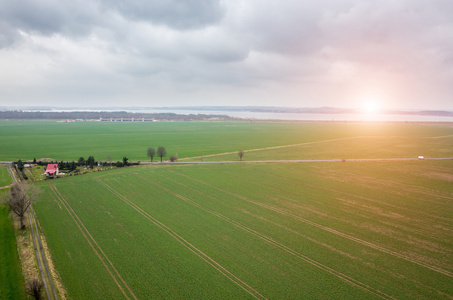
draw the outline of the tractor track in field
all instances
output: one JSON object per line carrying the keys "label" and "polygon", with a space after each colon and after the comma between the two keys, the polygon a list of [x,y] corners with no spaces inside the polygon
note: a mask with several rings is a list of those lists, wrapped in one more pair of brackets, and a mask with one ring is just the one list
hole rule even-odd
{"label": "tractor track in field", "polygon": [[[267,243],[283,250],[324,271],[352,285],[365,290],[375,295],[385,299],[395,299],[395,298],[387,294],[338,271],[323,264],[291,248],[261,233],[242,224],[215,211],[205,207],[197,202],[190,199],[163,186],[143,176],[139,176],[159,188],[194,206],[195,206],[245,231],[250,234],[255,236]],[[211,197],[217,200],[215,197]],[[179,185],[186,186],[181,184]],[[173,181],[177,183],[179,182]]]}
{"label": "tractor track in field", "polygon": [[[65,208],[85,238],[95,254],[96,254],[112,278],[126,299],[130,299],[129,295],[126,292],[114,274],[115,273],[134,299],[138,299],[133,292],[129,286],[125,281],[121,275],[114,266],[110,259],[108,257],[93,237],[78,216],[66,200],[54,185],[49,185],[51,189],[57,198]],[[110,268],[113,268],[113,273],[112,271]]]}
{"label": "tractor track in field", "polygon": [[[332,142],[335,142],[347,140],[351,140],[363,138],[372,138],[377,136],[355,136],[351,137],[346,137],[342,138],[325,140],[308,142],[293,144],[267,147],[243,150],[244,153],[251,152],[267,150],[286,148],[301,146]],[[208,157],[212,157],[238,153],[238,151],[232,151],[228,152],[218,153],[213,154],[203,155],[192,157],[183,158],[179,159],[180,161],[192,159],[197,159],[201,157],[205,158]],[[426,137],[424,139],[439,139],[444,138],[453,137],[453,135],[444,135],[446,136]],[[401,136],[390,136],[393,138],[408,138]]]}
{"label": "tractor track in field", "polygon": [[[438,241],[445,241],[445,237],[438,234],[438,232],[434,232],[426,230],[416,229],[412,228],[399,224],[392,223],[391,221],[385,221],[381,219],[378,222],[385,225],[406,230],[406,231],[422,235],[426,237],[429,237]],[[320,189],[333,192],[336,194],[341,194],[356,198],[362,199],[373,203],[377,203],[381,204],[381,202],[357,195],[342,192],[342,191],[327,188],[323,186],[304,183],[306,186],[317,190]],[[276,194],[277,194],[283,190],[269,185],[254,182],[251,184],[270,190]],[[324,214],[323,217],[331,218],[339,221],[346,222],[352,224],[351,222],[341,219],[335,217],[331,215]],[[442,218],[443,217],[436,218],[436,216],[429,215],[424,213],[423,215],[435,218],[440,220],[449,222],[453,221],[452,219]],[[360,204],[353,204],[360,206],[362,210],[372,211],[372,207]],[[264,172],[262,173],[275,178],[281,179],[282,178],[271,173]],[[399,207],[388,204],[388,206],[399,209],[403,209],[409,211],[411,211],[404,207]],[[345,199],[339,198],[335,198],[344,203],[350,203],[352,202]],[[290,181],[294,183],[298,183],[292,178],[285,178],[286,183]],[[282,197],[291,202],[296,204],[296,200],[286,197]],[[304,207],[305,210],[309,210],[317,214],[321,212]]]}
{"label": "tractor track in field", "polygon": [[214,185],[210,184],[198,179],[196,179],[172,170],[169,170],[169,172],[176,174],[200,183],[204,185],[209,186],[217,190],[242,200],[259,206],[276,212],[287,216],[304,223],[323,230],[350,240],[369,247],[379,251],[393,256],[401,259],[421,266],[449,277],[453,277],[453,274],[449,271],[443,269],[423,262],[418,260],[412,259],[404,255],[367,241],[361,239],[317,223],[301,217],[286,210],[269,205],[254,201],[246,197],[220,188]]}
{"label": "tractor track in field", "polygon": [[[400,206],[388,203],[384,203],[380,202],[375,199],[346,192],[337,189],[329,188],[319,185],[307,184],[307,186],[316,189],[321,189],[343,195],[360,199],[376,204],[381,204],[388,207],[406,211],[412,213],[418,214],[432,218],[438,220],[446,222],[451,222],[452,220],[451,218],[447,218],[439,216],[433,215],[420,211],[409,208],[405,206]],[[267,175],[276,178],[278,177],[274,174],[265,172]],[[285,180],[292,180],[294,183],[294,179],[285,177]],[[297,174],[301,174],[300,172],[296,172]]]}
{"label": "tractor track in field", "polygon": [[[39,233],[37,223],[32,205],[30,205],[27,210],[27,214],[28,216],[30,229],[32,237],[34,251],[42,281],[46,293],[47,299],[53,299],[57,300],[58,298],[51,273],[48,264],[45,253]],[[7,169],[12,179],[13,183],[19,183],[21,178],[18,178],[10,163],[7,164]]]}
{"label": "tractor track in field", "polygon": [[160,228],[182,245],[202,259],[226,277],[231,281],[244,290],[252,296],[257,299],[268,299],[260,293],[255,289],[248,284],[230,271],[224,267],[212,258],[189,242],[177,233],[167,226],[152,216],[144,210],[117,191],[101,180],[97,179],[97,183],[98,182],[108,190],[121,199],[151,222]]}
{"label": "tractor track in field", "polygon": [[[363,136],[356,136],[354,137],[350,137],[334,139],[318,141],[300,143],[296,144],[284,145],[267,147],[252,149],[247,150],[243,150],[244,153],[251,152],[259,151],[276,149],[294,147],[306,145],[316,144],[321,143],[338,141],[345,140],[361,138]],[[217,154],[202,155],[203,158],[210,157],[225,155],[230,154],[235,154],[238,152],[236,151],[230,151],[232,152],[215,153]],[[185,160],[198,158],[201,156],[196,156],[198,157],[191,157],[179,159],[180,160]]]}

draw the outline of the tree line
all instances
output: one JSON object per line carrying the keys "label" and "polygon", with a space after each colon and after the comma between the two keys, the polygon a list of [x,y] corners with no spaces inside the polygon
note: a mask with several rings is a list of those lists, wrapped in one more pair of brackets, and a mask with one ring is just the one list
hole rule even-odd
{"label": "tree line", "polygon": [[225,115],[192,114],[186,115],[171,113],[134,113],[123,111],[119,111],[109,112],[105,111],[93,112],[80,111],[72,112],[37,111],[29,111],[13,110],[11,111],[0,111],[0,119],[79,119],[84,120],[91,119],[89,120],[98,119],[123,118],[130,119],[134,118],[135,120],[144,119],[166,120],[181,121],[186,121],[207,120],[212,118],[226,120],[231,120],[235,119]]}
{"label": "tree line", "polygon": [[[114,163],[110,161],[96,161],[93,156],[89,156],[88,159],[81,157],[76,161],[51,161],[43,162],[45,161],[38,161],[34,158],[32,163],[41,166],[46,166],[50,164],[58,164],[58,168],[61,170],[67,170],[72,171],[77,169],[77,167],[86,167],[91,169],[95,166],[111,166],[122,167],[130,165],[129,159],[125,155],[122,160],[123,161],[118,161]],[[24,167],[24,163],[19,159],[16,164],[19,171],[23,172]]]}

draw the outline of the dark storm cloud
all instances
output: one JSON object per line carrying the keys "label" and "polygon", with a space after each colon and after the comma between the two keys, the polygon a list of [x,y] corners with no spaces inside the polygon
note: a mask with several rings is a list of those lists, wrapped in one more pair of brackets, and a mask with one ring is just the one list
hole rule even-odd
{"label": "dark storm cloud", "polygon": [[63,1],[42,0],[38,1],[0,1],[0,30],[0,38],[0,43],[4,41],[0,46],[5,46],[10,45],[16,40],[20,39],[19,31],[43,35],[62,34],[70,36],[82,36],[90,33],[93,25],[97,22],[98,12],[95,3],[75,1]]}
{"label": "dark storm cloud", "polygon": [[97,28],[103,28],[108,31],[119,31],[111,21],[116,17],[123,18],[125,22],[144,22],[166,26],[180,30],[194,29],[218,23],[223,17],[225,13],[225,9],[218,1],[208,0],[165,1],[161,0],[146,1],[142,0],[133,1],[111,0],[90,1],[44,0],[33,0],[29,1],[0,1],[0,46],[9,46],[20,37],[18,30],[26,32],[45,35],[60,34],[71,36],[82,36],[91,34]]}

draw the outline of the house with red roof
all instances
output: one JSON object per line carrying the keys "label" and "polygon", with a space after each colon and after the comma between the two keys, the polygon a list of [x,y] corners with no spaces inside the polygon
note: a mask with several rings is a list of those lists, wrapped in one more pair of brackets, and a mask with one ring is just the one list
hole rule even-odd
{"label": "house with red roof", "polygon": [[59,173],[58,164],[48,164],[46,169],[45,172],[47,178],[55,178],[58,174]]}

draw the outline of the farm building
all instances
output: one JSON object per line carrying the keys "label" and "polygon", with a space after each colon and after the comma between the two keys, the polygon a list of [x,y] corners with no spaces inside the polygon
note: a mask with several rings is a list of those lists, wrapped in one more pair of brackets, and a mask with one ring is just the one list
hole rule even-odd
{"label": "farm building", "polygon": [[47,178],[53,178],[57,176],[58,176],[59,171],[58,166],[58,164],[48,164],[46,169],[45,172]]}

